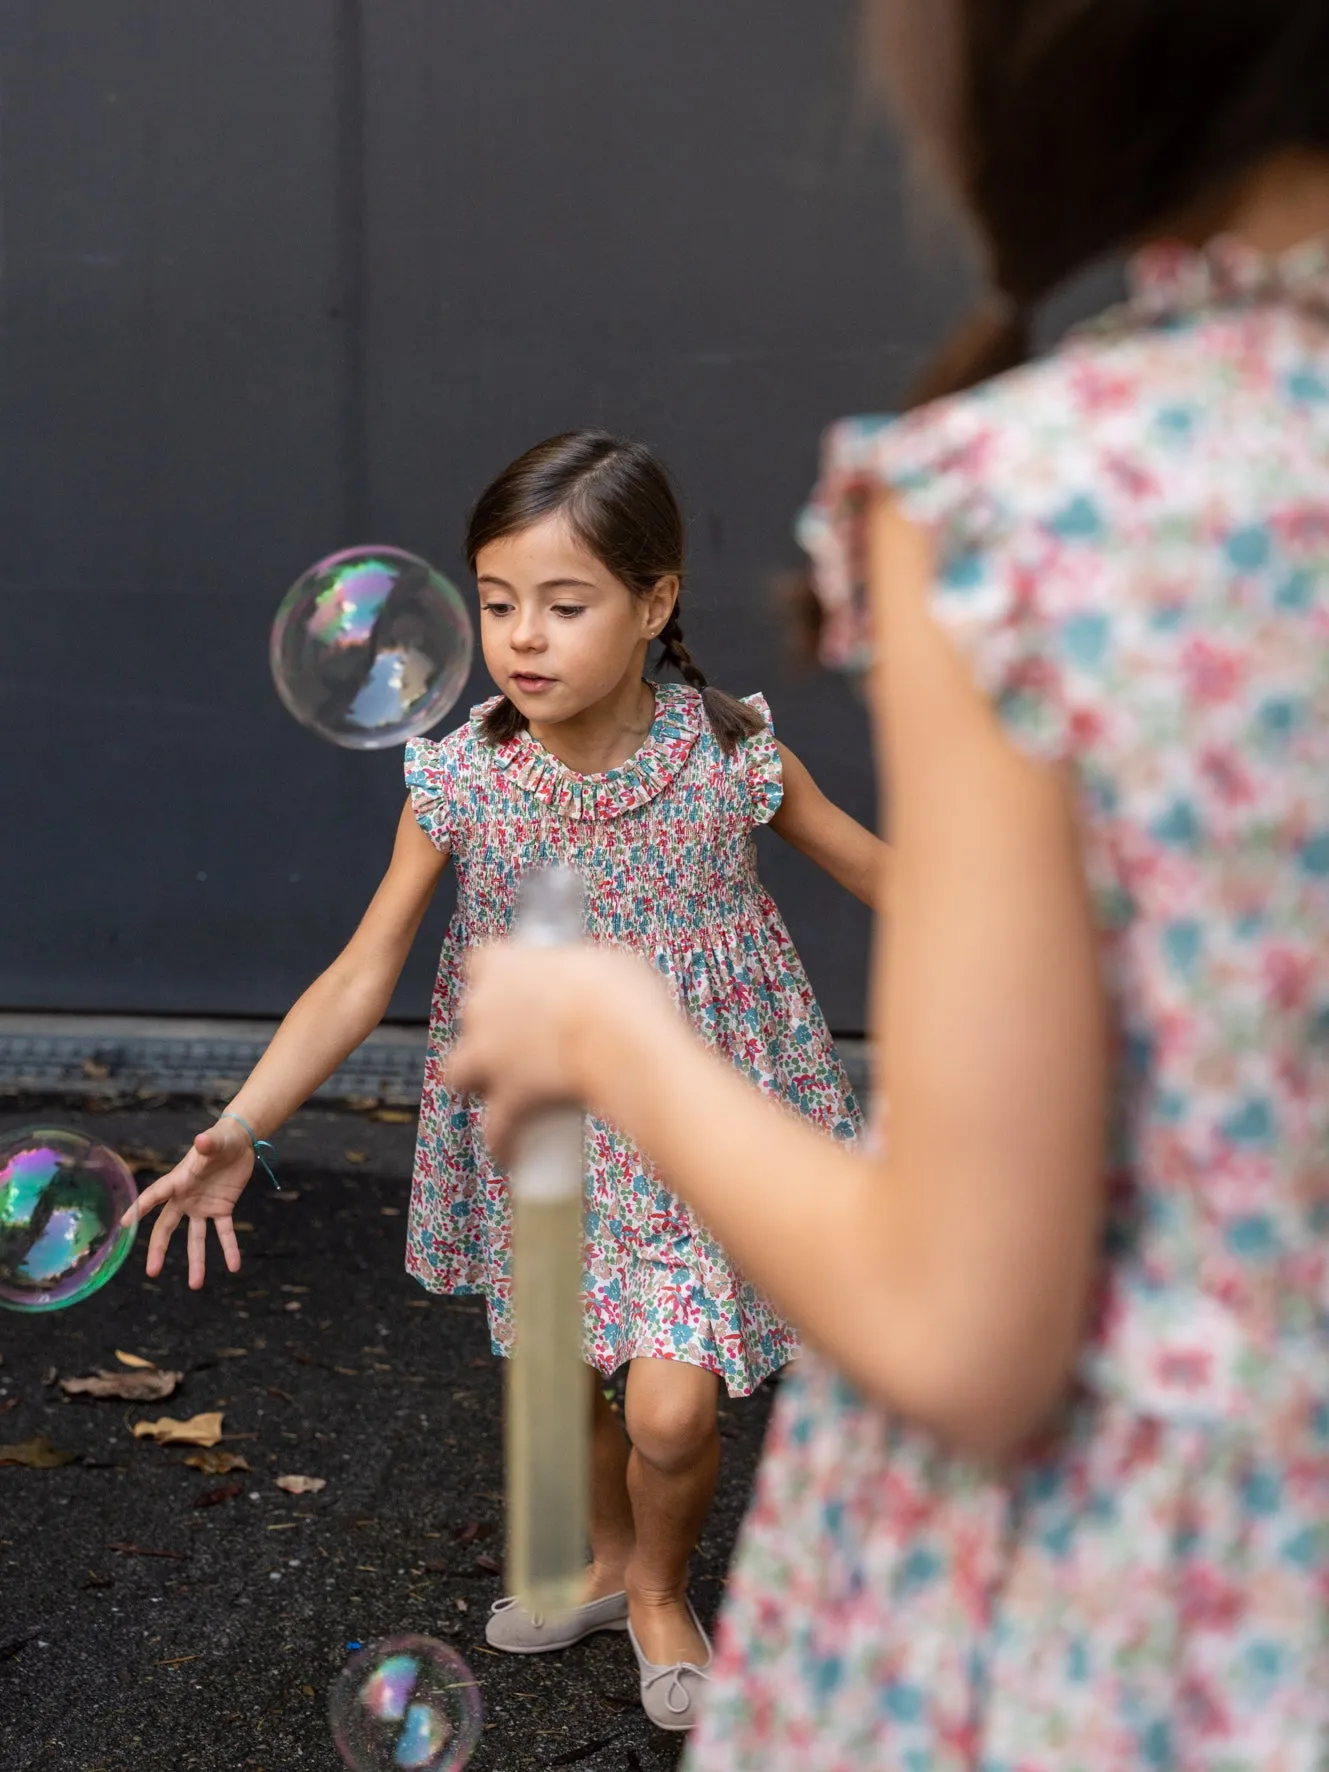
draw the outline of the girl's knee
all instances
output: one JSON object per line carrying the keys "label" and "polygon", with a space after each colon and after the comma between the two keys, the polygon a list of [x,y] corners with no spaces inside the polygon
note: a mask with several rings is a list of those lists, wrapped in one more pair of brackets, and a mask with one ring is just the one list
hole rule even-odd
{"label": "girl's knee", "polygon": [[627,1431],[635,1449],[649,1463],[667,1472],[685,1468],[696,1460],[712,1443],[717,1429],[717,1384],[712,1374],[682,1366],[674,1372],[653,1372],[639,1379],[636,1371],[629,1376],[625,1412]]}

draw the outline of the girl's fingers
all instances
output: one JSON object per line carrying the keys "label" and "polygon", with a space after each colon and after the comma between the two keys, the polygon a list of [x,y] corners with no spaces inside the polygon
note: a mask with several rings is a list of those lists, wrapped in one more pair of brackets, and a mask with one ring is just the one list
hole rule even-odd
{"label": "girl's fingers", "polygon": [[192,1149],[174,1169],[154,1182],[139,1195],[137,1202],[137,1211],[143,1216],[172,1199],[197,1180],[204,1164]]}
{"label": "girl's fingers", "polygon": [[473,1040],[464,1032],[461,1038],[446,1059],[443,1069],[443,1078],[446,1088],[461,1094],[483,1093],[484,1078],[475,1060]]}
{"label": "girl's fingers", "polygon": [[507,1099],[490,1097],[486,1102],[483,1122],[485,1143],[500,1163],[506,1165],[512,1157],[517,1124],[517,1117]]}
{"label": "girl's fingers", "polygon": [[214,1222],[217,1235],[228,1271],[235,1273],[241,1269],[241,1255],[231,1215],[219,1216]]}
{"label": "girl's fingers", "polygon": [[206,1242],[207,1222],[205,1218],[191,1218],[188,1223],[187,1240],[188,1270],[188,1284],[191,1289],[199,1289],[204,1285],[206,1262]]}
{"label": "girl's fingers", "polygon": [[146,1272],[152,1278],[160,1274],[171,1239],[182,1215],[173,1202],[165,1204],[153,1227],[146,1260]]}
{"label": "girl's fingers", "polygon": [[122,1225],[128,1225],[135,1209],[141,1218],[173,1198],[177,1186],[173,1174],[157,1180],[139,1194],[135,1207],[131,1207],[121,1220]]}

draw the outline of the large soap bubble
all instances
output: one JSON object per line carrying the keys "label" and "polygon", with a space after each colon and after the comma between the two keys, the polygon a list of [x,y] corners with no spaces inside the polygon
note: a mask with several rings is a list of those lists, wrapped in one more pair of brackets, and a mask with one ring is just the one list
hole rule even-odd
{"label": "large soap bubble", "polygon": [[270,659],[275,685],[285,706],[301,723],[338,745],[354,749],[384,749],[431,729],[450,711],[468,680],[474,645],[473,627],[462,599],[451,583],[422,559],[393,547],[349,549],[313,565],[295,584],[280,605],[271,634]]}
{"label": "large soap bubble", "polygon": [[329,1714],[337,1749],[353,1772],[456,1772],[467,1764],[482,1732],[482,1706],[478,1685],[462,1657],[442,1643],[420,1636],[402,1636],[369,1644],[354,1655],[335,1682],[330,1695]]}
{"label": "large soap bubble", "polygon": [[137,1192],[132,1173],[117,1154],[79,1133],[63,1129],[27,1128],[0,1134],[0,1306],[31,1312],[63,1308],[87,1297],[109,1281],[125,1261],[136,1235],[137,1218],[122,1229],[120,1217],[136,1204]]}

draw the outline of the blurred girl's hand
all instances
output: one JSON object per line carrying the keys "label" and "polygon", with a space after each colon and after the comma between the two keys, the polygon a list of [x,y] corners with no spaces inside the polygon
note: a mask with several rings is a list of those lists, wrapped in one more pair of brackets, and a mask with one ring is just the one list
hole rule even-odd
{"label": "blurred girl's hand", "polygon": [[553,1104],[587,1100],[591,1067],[585,1061],[590,1044],[613,1040],[615,1027],[639,1031],[653,1022],[663,1031],[677,1026],[679,1019],[665,987],[649,964],[621,951],[591,947],[540,949],[506,944],[473,951],[468,962],[468,989],[462,1009],[461,1035],[446,1065],[445,1082],[451,1090],[482,1095],[486,1102],[486,1140],[501,1162],[510,1158],[516,1129],[532,1112]]}
{"label": "blurred girl's hand", "polygon": [[187,1245],[190,1288],[201,1288],[205,1276],[207,1221],[212,1219],[228,1270],[239,1272],[241,1259],[231,1214],[253,1171],[254,1153],[249,1135],[237,1120],[219,1119],[213,1127],[197,1135],[189,1152],[170,1172],[145,1189],[136,1205],[141,1217],[160,1207],[148,1248],[146,1271],[152,1278],[160,1274],[172,1236],[183,1219],[188,1218]]}

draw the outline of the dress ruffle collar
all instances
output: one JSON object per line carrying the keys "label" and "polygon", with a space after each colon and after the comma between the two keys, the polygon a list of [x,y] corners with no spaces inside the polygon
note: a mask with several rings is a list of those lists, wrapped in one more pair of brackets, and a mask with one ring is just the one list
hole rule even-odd
{"label": "dress ruffle collar", "polygon": [[[636,753],[613,770],[589,776],[572,770],[525,730],[493,749],[495,767],[510,772],[512,781],[553,809],[559,816],[571,819],[610,819],[647,803],[672,785],[685,765],[703,726],[701,698],[696,690],[675,684],[653,684],[657,711],[648,736]],[[496,703],[496,698],[473,710],[472,727],[480,728],[487,713]]]}
{"label": "dress ruffle collar", "polygon": [[1143,319],[1157,321],[1218,307],[1280,301],[1313,309],[1329,316],[1329,234],[1302,242],[1281,255],[1269,255],[1233,235],[1220,235],[1199,249],[1178,241],[1156,242],[1142,249],[1132,258],[1128,270],[1130,311]]}

